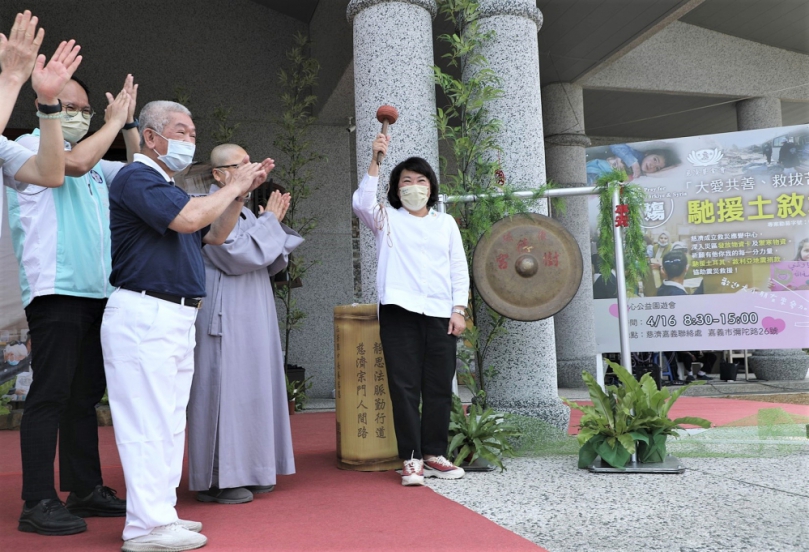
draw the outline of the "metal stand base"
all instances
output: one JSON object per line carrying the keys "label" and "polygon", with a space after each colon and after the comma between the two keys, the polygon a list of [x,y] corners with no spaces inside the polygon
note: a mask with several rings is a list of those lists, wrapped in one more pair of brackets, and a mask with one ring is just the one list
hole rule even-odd
{"label": "metal stand base", "polygon": [[686,468],[676,456],[668,455],[662,463],[650,463],[628,462],[623,469],[615,468],[603,462],[599,456],[588,468],[591,473],[635,473],[658,474],[683,474]]}
{"label": "metal stand base", "polygon": [[467,472],[489,472],[494,470],[495,466],[491,464],[487,461],[481,458],[479,458],[470,464],[470,463],[463,462],[460,467],[461,467]]}

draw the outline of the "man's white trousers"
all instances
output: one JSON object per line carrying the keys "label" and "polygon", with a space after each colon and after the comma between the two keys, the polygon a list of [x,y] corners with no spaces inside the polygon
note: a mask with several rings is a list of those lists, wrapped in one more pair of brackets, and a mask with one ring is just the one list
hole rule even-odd
{"label": "man's white trousers", "polygon": [[156,527],[174,523],[178,518],[175,508],[177,487],[180,481],[185,440],[186,410],[193,376],[196,309],[118,288],[108,300],[102,323],[101,336],[109,398],[116,441],[125,476],[127,509],[123,539],[127,540],[148,534]]}

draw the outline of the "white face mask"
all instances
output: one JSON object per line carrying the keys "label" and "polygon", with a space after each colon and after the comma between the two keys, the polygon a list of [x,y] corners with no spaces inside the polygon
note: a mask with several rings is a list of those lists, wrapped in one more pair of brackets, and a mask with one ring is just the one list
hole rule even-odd
{"label": "white face mask", "polygon": [[66,113],[63,113],[61,121],[61,125],[64,139],[70,143],[75,144],[85,136],[89,129],[89,120],[85,119],[82,113],[78,112],[74,117],[68,117]]}
{"label": "white face mask", "polygon": [[410,185],[412,186],[400,187],[399,192],[400,200],[405,208],[410,211],[419,211],[424,207],[429,199],[430,193],[430,188],[426,186],[416,185]]}
{"label": "white face mask", "polygon": [[158,155],[158,159],[166,165],[168,169],[174,172],[179,172],[185,169],[192,163],[195,150],[195,144],[188,142],[172,139],[168,139],[161,134],[156,132],[160,136],[164,138],[168,143],[167,151],[165,155],[161,155],[154,150]]}

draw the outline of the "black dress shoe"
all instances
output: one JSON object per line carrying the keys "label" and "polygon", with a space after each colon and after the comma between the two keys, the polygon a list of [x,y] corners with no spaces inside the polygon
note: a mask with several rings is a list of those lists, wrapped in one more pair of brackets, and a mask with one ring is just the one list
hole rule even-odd
{"label": "black dress shoe", "polygon": [[86,522],[81,518],[70,513],[59,499],[43,499],[30,509],[24,506],[19,520],[18,531],[37,533],[43,535],[68,535],[83,532],[87,529]]}
{"label": "black dress shoe", "polygon": [[105,486],[97,485],[91,494],[84,498],[78,497],[75,492],[71,492],[66,502],[66,508],[73,514],[80,517],[121,517],[126,515],[126,501],[121,499],[117,498],[115,490]]}

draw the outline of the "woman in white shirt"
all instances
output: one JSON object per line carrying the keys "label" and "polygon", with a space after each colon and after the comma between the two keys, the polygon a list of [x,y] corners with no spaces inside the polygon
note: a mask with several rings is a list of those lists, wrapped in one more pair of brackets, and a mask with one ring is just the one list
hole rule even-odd
{"label": "woman in white shirt", "polygon": [[373,143],[373,157],[368,172],[353,195],[353,210],[358,217],[376,236],[378,260],[377,285],[379,304],[380,335],[387,369],[399,454],[403,460],[402,485],[424,485],[424,478],[458,479],[465,474],[444,457],[448,444],[448,429],[452,398],[452,383],[455,367],[457,338],[464,329],[469,286],[468,268],[458,227],[453,217],[430,209],[438,201],[438,182],[434,171],[424,159],[413,156],[393,168],[387,195],[388,206],[377,203],[378,169],[376,161],[378,152],[387,153],[389,138],[379,133]]}

